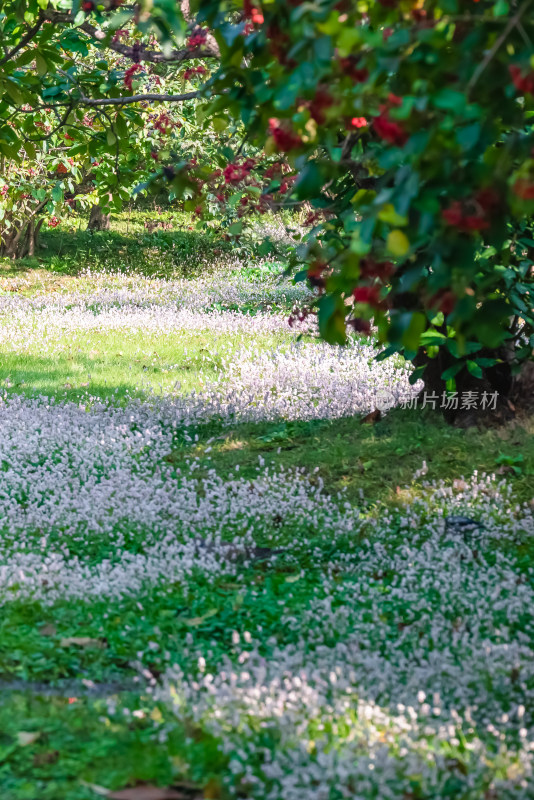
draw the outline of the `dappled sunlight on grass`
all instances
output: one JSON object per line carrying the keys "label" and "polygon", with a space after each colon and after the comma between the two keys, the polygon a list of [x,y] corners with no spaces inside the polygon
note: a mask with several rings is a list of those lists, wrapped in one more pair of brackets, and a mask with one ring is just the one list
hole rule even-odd
{"label": "dappled sunlight on grass", "polygon": [[[532,796],[534,738],[533,419],[521,418],[499,429],[460,430],[447,426],[437,412],[401,408],[417,390],[401,357],[377,363],[375,342],[353,336],[345,349],[317,341],[314,321],[288,326],[290,309],[309,300],[305,288],[280,279],[278,264],[216,250],[214,232],[190,231],[186,218],[139,211],[115,219],[112,233],[93,234],[57,229],[43,237],[48,249],[40,260],[0,267],[0,505],[0,591],[3,603],[0,662],[2,790],[10,800],[88,800],[140,782],[176,787],[185,799],[316,800],[320,797],[441,798],[526,800]],[[149,233],[145,220],[167,223]]]}

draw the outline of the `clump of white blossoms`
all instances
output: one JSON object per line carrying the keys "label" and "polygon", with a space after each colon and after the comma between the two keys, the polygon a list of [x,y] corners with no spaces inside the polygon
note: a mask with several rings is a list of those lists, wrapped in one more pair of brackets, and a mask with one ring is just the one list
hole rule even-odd
{"label": "clump of white blossoms", "polygon": [[[170,668],[158,696],[172,706],[179,719],[193,721],[216,738],[230,761],[229,790],[268,800],[425,797],[441,798],[530,798],[534,791],[534,596],[532,567],[525,572],[507,552],[507,543],[522,541],[532,547],[534,524],[531,509],[510,503],[506,485],[475,477],[460,493],[443,486],[428,487],[430,501],[418,500],[403,510],[355,525],[352,548],[345,540],[339,553],[331,556],[324,570],[318,595],[304,614],[281,616],[279,640],[267,652],[261,639],[239,645],[239,636],[234,637],[235,655],[213,665],[200,656],[197,675],[184,674],[178,667]],[[447,529],[446,514],[472,513],[477,524],[465,535]]]}
{"label": "clump of white blossoms", "polygon": [[[227,759],[226,782],[230,795],[258,800],[453,800],[525,800],[534,796],[534,572],[524,555],[532,552],[534,529],[532,506],[517,506],[506,483],[483,477],[414,487],[415,498],[400,509],[356,507],[325,493],[320,477],[297,470],[272,472],[260,462],[253,479],[242,477],[238,469],[226,479],[188,453],[177,466],[171,455],[179,442],[193,443],[195,427],[216,420],[226,427],[243,421],[331,419],[393,408],[414,395],[406,367],[391,360],[377,363],[374,343],[354,339],[346,349],[297,338],[287,325],[288,307],[306,301],[305,289],[261,280],[237,283],[214,279],[173,283],[107,276],[92,290],[0,300],[0,327],[4,352],[56,356],[83,344],[84,335],[189,334],[208,330],[233,344],[218,353],[219,371],[202,379],[197,391],[105,404],[87,392],[78,403],[5,394],[0,400],[0,595],[4,604],[31,601],[48,608],[66,601],[91,604],[103,597],[119,611],[134,598],[142,610],[154,591],[199,595],[229,579],[252,603],[272,602],[279,625],[269,640],[260,629],[228,632],[226,655],[217,657],[189,632],[187,659],[168,668],[154,694],[183,729],[211,736]],[[289,586],[287,598],[304,586],[299,606],[286,605],[264,579],[266,572]],[[185,671],[184,662],[193,657],[198,667]],[[296,333],[314,333],[306,322]]]}

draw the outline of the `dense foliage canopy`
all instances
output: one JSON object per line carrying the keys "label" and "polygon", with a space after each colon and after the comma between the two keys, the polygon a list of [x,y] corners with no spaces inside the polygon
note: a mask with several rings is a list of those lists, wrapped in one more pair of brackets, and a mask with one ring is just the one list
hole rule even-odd
{"label": "dense foliage canopy", "polygon": [[316,289],[320,331],[328,341],[344,342],[348,325],[365,334],[375,324],[388,354],[399,350],[417,363],[414,380],[432,363],[444,380],[479,379],[503,387],[503,364],[510,373],[531,357],[534,345],[533,282],[534,244],[531,217],[534,206],[534,16],[531,3],[502,0],[382,0],[378,2],[271,0],[201,0],[178,3],[162,0],[134,3],[57,0],[13,0],[4,4],[0,24],[2,83],[0,149],[10,164],[2,187],[3,239],[6,243],[16,219],[47,209],[53,225],[55,204],[73,195],[88,174],[93,180],[90,202],[111,197],[116,204],[136,186],[157,189],[164,185],[202,219],[226,218],[229,235],[240,236],[243,215],[281,206],[306,207],[307,233],[295,244],[292,267]]}

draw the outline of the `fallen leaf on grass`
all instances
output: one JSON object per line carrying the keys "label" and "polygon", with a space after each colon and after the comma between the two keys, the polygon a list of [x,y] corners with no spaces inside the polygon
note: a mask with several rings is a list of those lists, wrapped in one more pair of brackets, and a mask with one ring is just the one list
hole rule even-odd
{"label": "fallen leaf on grass", "polygon": [[104,797],[108,797],[110,789],[98,785],[86,782],[82,780],[80,783],[84,787],[89,789],[96,794]]}
{"label": "fallen leaf on grass", "polygon": [[105,796],[110,800],[183,800],[187,796],[182,793],[170,788],[162,788],[151,785],[140,785],[109,793]]}
{"label": "fallen leaf on grass", "polygon": [[35,754],[33,761],[33,765],[37,767],[55,763],[59,759],[60,753],[56,750],[53,751],[45,752]]}
{"label": "fallen leaf on grass", "polygon": [[185,624],[191,627],[195,627],[201,624],[205,621],[218,613],[218,609],[214,608],[206,612],[204,615],[182,620]]}
{"label": "fallen leaf on grass", "polygon": [[455,479],[453,482],[453,489],[459,491],[464,491],[468,489],[468,483],[461,479]]}
{"label": "fallen leaf on grass", "polygon": [[52,636],[56,635],[57,631],[56,626],[50,623],[47,623],[39,628],[38,631],[41,635],[46,636]]}
{"label": "fallen leaf on grass", "polygon": [[369,423],[373,424],[381,420],[382,416],[380,409],[375,409],[375,410],[366,415],[361,421],[362,424]]}
{"label": "fallen leaf on grass", "polygon": [[91,647],[103,649],[107,646],[106,642],[102,639],[98,639],[87,637],[69,637],[61,639],[60,644],[61,647],[77,646],[84,647]]}
{"label": "fallen leaf on grass", "polygon": [[41,732],[33,732],[19,731],[17,734],[18,745],[22,746],[26,746],[33,743],[39,739],[41,735]]}

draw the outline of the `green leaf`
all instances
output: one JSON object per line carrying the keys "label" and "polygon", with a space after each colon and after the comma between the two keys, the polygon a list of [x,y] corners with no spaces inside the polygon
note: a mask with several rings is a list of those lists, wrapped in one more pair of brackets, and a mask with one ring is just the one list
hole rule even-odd
{"label": "green leaf", "polygon": [[444,381],[447,381],[453,378],[460,372],[464,365],[464,362],[459,361],[454,364],[443,372],[441,376]]}
{"label": "green leaf", "polygon": [[467,360],[466,365],[469,372],[475,377],[479,379],[483,379],[483,373],[480,367],[476,362],[471,360]]}
{"label": "green leaf", "polygon": [[323,183],[323,178],[317,165],[313,162],[309,162],[304,168],[300,174],[295,185],[295,191],[298,198],[302,200],[314,197],[320,193]]}
{"label": "green leaf", "polygon": [[477,143],[480,137],[481,130],[481,126],[479,122],[475,122],[458,130],[456,136],[458,142],[463,151],[468,151]]}
{"label": "green leaf", "polygon": [[128,128],[126,122],[124,118],[121,114],[118,114],[115,120],[115,129],[119,138],[122,139],[127,139],[129,134],[128,133]]}
{"label": "green leaf", "polygon": [[323,295],[320,299],[318,306],[318,318],[320,334],[326,341],[332,344],[344,344],[346,339],[345,320],[345,308],[343,302],[340,297],[331,295]]}
{"label": "green leaf", "polygon": [[409,382],[412,386],[419,380],[421,379],[423,375],[427,365],[421,365],[414,369],[414,370],[409,377]]}
{"label": "green leaf", "polygon": [[56,202],[60,203],[63,199],[63,191],[59,183],[55,183],[57,184],[53,187],[51,194],[52,199]]}
{"label": "green leaf", "polygon": [[421,335],[420,339],[421,345],[425,346],[430,345],[440,345],[445,342],[447,337],[443,334],[437,331],[433,330],[427,330]]}
{"label": "green leaf", "polygon": [[402,334],[401,340],[404,347],[411,350],[417,350],[420,344],[420,339],[426,325],[426,318],[421,312],[408,312],[404,316],[408,324],[406,325]]}
{"label": "green leaf", "polygon": [[464,110],[466,103],[466,97],[464,93],[459,91],[447,88],[444,88],[433,96],[433,102],[436,107],[446,111],[452,111],[458,114]]}
{"label": "green leaf", "polygon": [[510,8],[509,3],[505,0],[498,0],[493,7],[493,15],[497,17],[500,16],[506,16],[510,13]]}
{"label": "green leaf", "polygon": [[48,65],[46,60],[38,51],[35,56],[37,70],[38,76],[43,77],[47,73],[48,69]]}

